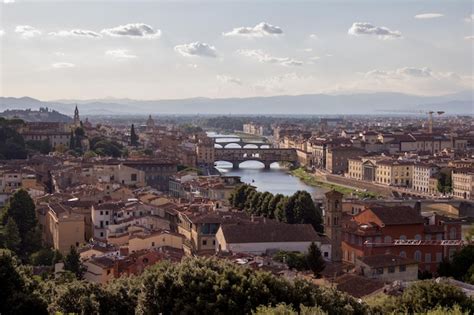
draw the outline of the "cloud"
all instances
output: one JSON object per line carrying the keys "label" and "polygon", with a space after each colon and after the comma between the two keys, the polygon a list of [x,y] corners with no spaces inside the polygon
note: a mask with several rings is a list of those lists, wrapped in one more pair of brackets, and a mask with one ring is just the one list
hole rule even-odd
{"label": "cloud", "polygon": [[87,30],[78,29],[75,29],[71,30],[63,30],[56,32],[52,32],[48,34],[52,36],[63,37],[86,37],[95,38],[99,38],[102,36],[98,33],[93,31]]}
{"label": "cloud", "polygon": [[108,50],[104,53],[108,56],[119,59],[132,59],[138,57],[135,55],[129,54],[129,51],[124,49],[116,49],[114,50]]}
{"label": "cloud", "polygon": [[348,31],[348,34],[357,36],[364,35],[372,35],[376,36],[381,39],[387,39],[402,38],[400,31],[393,31],[385,27],[375,26],[369,23],[363,22],[355,22]]}
{"label": "cloud", "polygon": [[464,19],[466,23],[467,22],[473,22],[474,20],[474,14],[471,14],[471,15],[467,17]]}
{"label": "cloud", "polygon": [[5,36],[5,31],[0,29],[0,36],[1,38],[4,34]]}
{"label": "cloud", "polygon": [[474,36],[472,35],[464,37],[465,40],[474,40]]}
{"label": "cloud", "polygon": [[60,51],[56,51],[58,52],[54,52],[54,55],[60,57],[65,56],[65,53]]}
{"label": "cloud", "polygon": [[3,3],[8,4],[15,3],[15,0],[3,0]]}
{"label": "cloud", "polygon": [[116,27],[102,30],[101,33],[111,36],[115,37],[119,37],[123,36],[135,38],[145,38],[149,39],[158,38],[161,36],[161,30],[157,29],[157,31],[150,26],[146,24],[142,23],[131,23],[133,24],[120,25]]}
{"label": "cloud", "polygon": [[417,19],[430,19],[442,17],[445,15],[438,13],[424,13],[422,14],[418,14],[414,16]]}
{"label": "cloud", "polygon": [[310,34],[309,37],[309,38],[314,39],[319,39],[318,35],[314,34]]}
{"label": "cloud", "polygon": [[75,68],[75,64],[70,63],[66,62],[59,62],[57,63],[53,63],[51,66],[56,69]]}
{"label": "cloud", "polygon": [[232,36],[253,37],[276,36],[283,34],[283,30],[279,27],[263,22],[262,22],[253,27],[241,27],[235,28],[229,32],[223,33],[224,36]]}
{"label": "cloud", "polygon": [[299,66],[303,65],[303,62],[298,60],[293,59],[288,57],[275,57],[268,54],[261,50],[250,50],[246,49],[248,50],[239,50],[237,51],[240,55],[256,59],[260,62],[265,63],[270,63],[277,64],[285,66]]}
{"label": "cloud", "polygon": [[39,30],[31,26],[27,25],[19,25],[15,27],[15,32],[20,34],[23,38],[31,38],[36,36],[41,35],[42,32]]}
{"label": "cloud", "polygon": [[216,76],[217,80],[218,80],[225,83],[229,83],[233,84],[242,85],[242,81],[238,78],[226,75],[218,75]]}
{"label": "cloud", "polygon": [[190,57],[194,56],[211,57],[217,57],[217,55],[215,47],[209,45],[209,44],[204,43],[197,41],[199,42],[195,42],[187,44],[178,45],[174,47],[174,50],[179,53],[183,56]]}
{"label": "cloud", "polygon": [[411,77],[424,78],[431,77],[434,75],[431,69],[425,67],[421,68],[409,67],[405,67],[394,70],[388,71],[376,69],[370,71],[366,73],[366,77],[391,77],[396,79],[400,79],[403,77]]}

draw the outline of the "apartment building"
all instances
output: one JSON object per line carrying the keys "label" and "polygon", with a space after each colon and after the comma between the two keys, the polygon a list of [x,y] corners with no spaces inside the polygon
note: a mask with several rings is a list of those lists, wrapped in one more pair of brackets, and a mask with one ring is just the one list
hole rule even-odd
{"label": "apartment building", "polygon": [[334,147],[327,150],[326,159],[326,170],[334,174],[341,174],[347,172],[348,168],[348,159],[353,157],[362,155],[366,153],[363,149],[355,147],[345,146],[337,146],[339,147]]}
{"label": "apartment building", "polygon": [[457,198],[470,200],[474,199],[474,168],[459,168],[457,169],[453,169],[452,174],[452,178],[453,196]]}
{"label": "apartment building", "polygon": [[438,191],[434,189],[433,185],[430,185],[430,179],[434,177],[438,173],[440,168],[436,164],[422,163],[415,163],[413,166],[413,170],[412,189],[418,192],[425,193],[434,194]]}
{"label": "apartment building", "polygon": [[385,185],[394,186],[412,187],[412,182],[413,162],[397,160],[382,160],[377,162],[375,181],[376,183]]}

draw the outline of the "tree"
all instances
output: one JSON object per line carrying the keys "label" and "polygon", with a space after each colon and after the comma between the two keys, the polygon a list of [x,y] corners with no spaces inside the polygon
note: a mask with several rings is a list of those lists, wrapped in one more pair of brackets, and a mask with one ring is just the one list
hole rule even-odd
{"label": "tree", "polygon": [[39,266],[50,266],[53,264],[53,260],[55,253],[54,251],[49,248],[44,248],[30,255],[30,262],[32,265]]}
{"label": "tree", "polygon": [[0,253],[0,314],[48,314],[45,303],[42,300],[34,290],[34,286],[27,283],[33,281],[30,279],[25,279],[24,273],[20,273],[17,265],[14,259],[8,254],[4,253]]}
{"label": "tree", "polygon": [[5,229],[4,244],[5,248],[9,249],[15,252],[18,252],[21,242],[20,234],[17,226],[14,220],[10,217],[9,216]]}
{"label": "tree", "polygon": [[77,279],[82,279],[84,271],[85,271],[80,259],[80,255],[79,254],[74,246],[71,246],[69,253],[68,253],[64,259],[64,269],[71,272],[75,275]]}
{"label": "tree", "polygon": [[14,193],[9,202],[6,208],[6,215],[4,216],[4,220],[8,220],[8,218],[12,218],[16,224],[18,228],[20,236],[23,241],[26,236],[28,232],[34,230],[37,225],[37,222],[35,210],[35,206],[34,202],[26,190],[20,189]]}
{"label": "tree", "polygon": [[74,133],[71,129],[70,135],[69,148],[70,150],[74,150],[76,146],[76,142],[75,140]]}
{"label": "tree", "polygon": [[269,203],[267,211],[270,218],[275,218],[275,214],[277,207],[277,206],[284,197],[282,194],[275,194],[271,199]]}
{"label": "tree", "polygon": [[287,197],[284,197],[280,198],[277,204],[276,204],[274,212],[273,217],[279,221],[286,222],[286,213],[285,211],[287,207],[288,202],[288,198]]}
{"label": "tree", "polygon": [[133,123],[131,126],[130,138],[132,147],[133,146],[138,146],[138,142],[139,138],[135,131],[135,128]]}
{"label": "tree", "polygon": [[433,309],[437,307],[452,307],[455,305],[459,305],[465,312],[474,309],[474,301],[466,296],[461,289],[451,285],[443,283],[437,283],[432,280],[422,280],[424,281],[419,281],[405,289],[400,299],[399,304],[400,308],[399,311],[411,313],[422,313],[427,310]]}
{"label": "tree", "polygon": [[463,247],[460,251],[456,252],[453,256],[451,262],[444,260],[440,265],[438,269],[438,275],[448,277],[453,277],[458,280],[470,282],[472,274],[468,272],[474,264],[474,245],[469,245]]}
{"label": "tree", "polygon": [[306,258],[308,267],[313,273],[316,277],[318,277],[325,267],[325,262],[321,254],[321,252],[317,246],[313,241],[309,246],[308,251]]}
{"label": "tree", "polygon": [[293,217],[294,223],[301,223],[310,224],[314,227],[316,231],[322,232],[322,214],[320,209],[316,207],[313,200],[311,196],[308,192],[304,191],[297,191],[295,194],[293,209]]}

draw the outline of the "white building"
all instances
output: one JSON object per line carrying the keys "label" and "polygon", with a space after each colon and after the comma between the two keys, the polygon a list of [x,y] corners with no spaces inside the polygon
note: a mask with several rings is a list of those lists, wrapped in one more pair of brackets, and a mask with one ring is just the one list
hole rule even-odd
{"label": "white building", "polygon": [[264,224],[225,224],[220,227],[216,234],[216,251],[253,254],[258,255],[263,254],[269,251],[278,251],[307,252],[309,246],[313,241],[320,249],[322,254],[325,259],[329,260],[331,256],[331,247],[328,241],[324,238],[318,235],[314,229],[310,224],[262,223]]}

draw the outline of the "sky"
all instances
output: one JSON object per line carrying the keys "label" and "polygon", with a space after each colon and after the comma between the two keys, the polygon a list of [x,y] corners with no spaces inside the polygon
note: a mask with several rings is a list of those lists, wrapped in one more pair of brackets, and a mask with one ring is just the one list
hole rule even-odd
{"label": "sky", "polygon": [[126,98],[143,100],[205,97],[220,98],[323,93],[338,94],[387,91],[423,95],[440,95],[473,89],[473,1],[404,0],[388,1],[381,0],[283,1],[78,1],[0,0],[0,61],[0,96],[19,97],[28,96],[44,100],[73,99]]}

